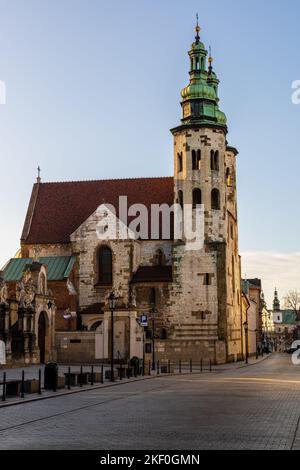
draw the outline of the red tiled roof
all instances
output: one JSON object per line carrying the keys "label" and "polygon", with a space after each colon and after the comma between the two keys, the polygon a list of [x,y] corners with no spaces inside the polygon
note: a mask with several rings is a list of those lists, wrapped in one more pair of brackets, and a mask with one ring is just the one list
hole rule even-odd
{"label": "red tiled roof", "polygon": [[118,196],[128,196],[128,206],[137,203],[143,204],[149,209],[152,204],[173,204],[173,177],[164,177],[162,178],[147,178],[72,182],[50,183],[42,183],[34,185],[21,239],[23,243],[31,244],[66,243],[70,241],[70,235],[104,202],[111,204],[118,209]]}
{"label": "red tiled roof", "polygon": [[143,266],[138,268],[138,270],[134,273],[132,281],[133,283],[146,282],[172,282],[172,266]]}

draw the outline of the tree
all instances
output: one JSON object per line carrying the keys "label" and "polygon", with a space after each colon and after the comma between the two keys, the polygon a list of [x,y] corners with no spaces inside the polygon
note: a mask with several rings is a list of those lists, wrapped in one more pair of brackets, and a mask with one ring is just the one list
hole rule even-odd
{"label": "tree", "polygon": [[286,309],[288,309],[293,310],[296,314],[297,315],[300,309],[300,293],[296,290],[290,290],[284,298],[284,305]]}

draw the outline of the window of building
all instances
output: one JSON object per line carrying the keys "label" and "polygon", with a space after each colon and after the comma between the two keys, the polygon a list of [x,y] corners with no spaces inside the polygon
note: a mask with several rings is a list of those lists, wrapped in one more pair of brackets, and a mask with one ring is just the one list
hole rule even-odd
{"label": "window of building", "polygon": [[201,155],[201,150],[193,150],[192,153],[192,169],[194,170],[198,170],[200,169]]}
{"label": "window of building", "polygon": [[149,295],[149,301],[150,305],[155,306],[156,304],[156,289],[154,288],[150,288]]}
{"label": "window of building", "polygon": [[217,151],[211,150],[211,170],[215,171],[219,171],[219,151]]}
{"label": "window of building", "polygon": [[183,207],[183,192],[180,190],[178,193],[178,203],[181,207],[182,209]]}
{"label": "window of building", "polygon": [[180,174],[183,170],[183,155],[184,154],[180,153],[178,155],[178,171]]}
{"label": "window of building", "polygon": [[100,285],[111,286],[112,284],[112,275],[113,271],[112,266],[112,252],[110,248],[106,246],[104,246],[99,248],[98,255],[98,281]]}
{"label": "window of building", "polygon": [[213,189],[211,195],[211,206],[212,210],[220,210],[220,193],[218,189]]}
{"label": "window of building", "polygon": [[206,273],[205,275],[204,273],[204,278],[203,285],[207,286],[211,286],[212,284],[212,275],[208,273]]}
{"label": "window of building", "polygon": [[232,183],[231,185],[231,179],[230,170],[228,167],[226,170],[226,175],[225,179],[227,187],[231,187]]}
{"label": "window of building", "polygon": [[163,329],[162,327],[160,336],[162,340],[166,340],[167,338],[167,331],[164,327]]}
{"label": "window of building", "polygon": [[197,207],[197,205],[201,205],[202,203],[202,193],[200,189],[194,189],[193,192],[193,209],[196,209]]}

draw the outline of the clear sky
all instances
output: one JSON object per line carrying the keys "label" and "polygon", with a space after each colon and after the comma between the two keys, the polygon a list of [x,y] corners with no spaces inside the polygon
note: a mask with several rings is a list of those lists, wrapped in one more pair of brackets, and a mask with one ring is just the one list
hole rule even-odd
{"label": "clear sky", "polygon": [[6,104],[0,106],[1,220],[0,243],[0,265],[8,260],[18,249],[20,235],[37,166],[41,165],[43,181],[51,181],[172,175],[172,137],[168,130],[180,122],[180,90],[188,81],[188,50],[194,38],[195,15],[198,10],[204,44],[212,46],[215,69],[220,79],[221,109],[226,112],[229,123],[229,142],[241,151],[238,159],[240,252],[245,253],[243,269],[249,276],[263,276],[268,299],[275,284],[283,295],[288,288],[300,288],[299,269],[299,235],[300,229],[298,185],[300,164],[299,153],[300,106],[293,105],[291,99],[291,83],[300,79],[299,56],[300,47],[299,30],[300,0],[216,0],[209,2],[190,0],[116,0],[112,1],[94,0],[0,0],[0,80],[5,82],[7,91]]}

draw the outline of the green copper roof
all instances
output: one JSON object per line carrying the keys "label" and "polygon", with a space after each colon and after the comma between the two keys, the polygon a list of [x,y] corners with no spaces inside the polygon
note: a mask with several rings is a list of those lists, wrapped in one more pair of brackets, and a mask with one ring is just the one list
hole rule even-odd
{"label": "green copper roof", "polygon": [[282,323],[284,324],[288,324],[293,325],[296,323],[297,319],[297,315],[296,315],[295,311],[291,310],[282,310]]}
{"label": "green copper roof", "polygon": [[192,45],[188,53],[190,58],[190,83],[181,91],[183,114],[182,125],[214,125],[226,129],[227,120],[226,116],[219,108],[218,88],[219,82],[216,74],[213,70],[212,64],[213,60],[210,53],[209,60],[209,65],[207,68],[207,57],[208,53],[204,45],[199,36],[200,28],[197,22],[195,42]]}
{"label": "green copper roof", "polygon": [[[42,257],[39,259],[39,263],[47,265],[48,269],[47,273],[49,281],[54,281],[67,279],[69,276],[76,260],[76,256],[62,256],[60,257]],[[17,281],[21,280],[26,265],[31,264],[34,260],[31,258],[12,258],[4,269],[4,281]]]}

